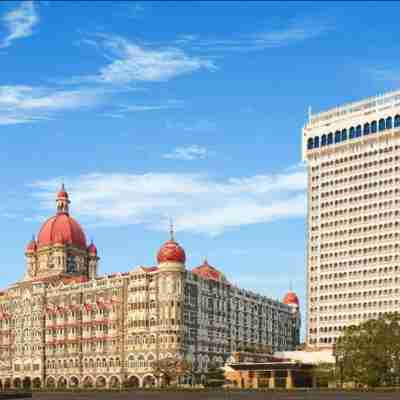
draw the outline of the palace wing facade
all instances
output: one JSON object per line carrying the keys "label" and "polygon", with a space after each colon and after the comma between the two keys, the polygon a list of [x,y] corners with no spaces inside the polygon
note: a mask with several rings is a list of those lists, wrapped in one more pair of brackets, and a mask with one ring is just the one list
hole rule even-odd
{"label": "palace wing facade", "polygon": [[298,297],[290,291],[281,302],[239,288],[231,284],[222,273],[205,261],[202,265],[189,271],[185,267],[186,256],[182,247],[172,237],[160,249],[157,255],[157,267],[139,267],[130,272],[104,276],[97,276],[99,258],[94,243],[87,245],[85,234],[80,226],[69,214],[69,197],[63,187],[57,195],[57,214],[44,223],[36,240],[32,239],[26,248],[27,270],[24,278],[0,293],[0,388],[33,387],[39,388],[44,386],[61,388],[86,387],[110,388],[124,386],[154,386],[159,381],[153,364],[164,358],[185,359],[193,366],[185,378],[186,382],[201,381],[210,365],[222,365],[232,352],[242,349],[268,349],[272,351],[292,350],[299,344],[300,318]]}

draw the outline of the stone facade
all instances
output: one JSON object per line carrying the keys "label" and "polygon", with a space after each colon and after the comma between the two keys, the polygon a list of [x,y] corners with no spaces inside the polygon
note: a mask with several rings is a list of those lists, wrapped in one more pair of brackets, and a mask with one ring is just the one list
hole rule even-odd
{"label": "stone facade", "polygon": [[185,252],[173,238],[161,246],[156,267],[139,267],[129,272],[105,276],[97,276],[98,261],[97,250],[93,243],[86,247],[85,238],[69,216],[67,196],[64,188],[57,197],[57,215],[44,224],[37,239],[30,242],[26,250],[27,272],[22,280],[12,285],[0,294],[0,387],[4,389],[18,387],[52,387],[63,388],[84,387],[117,388],[121,385],[136,386],[152,386],[158,384],[151,365],[157,360],[170,357],[190,360],[193,370],[185,381],[201,380],[211,362],[222,366],[231,353],[240,348],[269,346],[272,350],[292,350],[299,344],[300,316],[298,305],[286,304],[233,286],[217,269],[206,263],[190,271],[185,268]]}

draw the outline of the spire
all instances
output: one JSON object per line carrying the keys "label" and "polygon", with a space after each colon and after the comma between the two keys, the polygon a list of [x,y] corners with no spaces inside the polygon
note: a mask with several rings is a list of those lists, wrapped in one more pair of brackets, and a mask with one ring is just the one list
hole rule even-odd
{"label": "spire", "polygon": [[60,190],[57,195],[56,203],[57,205],[57,213],[60,214],[68,214],[69,212],[69,207],[70,201],[68,197],[68,193],[66,191],[64,183],[62,183]]}
{"label": "spire", "polygon": [[170,239],[171,241],[175,241],[174,234],[174,227],[172,218],[170,218]]}

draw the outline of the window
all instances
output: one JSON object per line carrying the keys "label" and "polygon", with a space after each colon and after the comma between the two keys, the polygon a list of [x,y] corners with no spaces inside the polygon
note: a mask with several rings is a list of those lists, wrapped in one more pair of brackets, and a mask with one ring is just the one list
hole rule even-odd
{"label": "window", "polygon": [[385,130],[385,121],[384,119],[380,119],[379,122],[379,131],[381,131]]}
{"label": "window", "polygon": [[327,139],[327,144],[329,145],[333,143],[333,133],[329,133]]}
{"label": "window", "polygon": [[[371,133],[376,133],[377,131],[377,122],[375,121],[374,120],[371,124]],[[400,124],[400,121],[399,122]]]}
{"label": "window", "polygon": [[335,143],[339,143],[341,140],[341,133],[340,131],[336,131],[335,134]]}
{"label": "window", "polygon": [[364,135],[368,135],[370,132],[370,125],[369,123],[365,123],[364,126],[363,133]]}
{"label": "window", "polygon": [[309,138],[307,142],[307,148],[308,150],[313,149],[313,139],[311,138]]}
{"label": "window", "polygon": [[346,141],[347,139],[347,129],[343,129],[341,135],[341,141]]}
{"label": "window", "polygon": [[354,127],[351,127],[349,131],[349,138],[352,139],[355,137],[355,131]]}
{"label": "window", "polygon": [[321,140],[321,147],[326,145],[327,143],[327,137],[324,133],[324,135],[322,135]]}
{"label": "window", "polygon": [[392,129],[392,117],[388,117],[387,119],[386,117],[386,129]]}
{"label": "window", "polygon": [[315,137],[314,138],[314,148],[319,148],[319,137],[317,136]]}
{"label": "window", "polygon": [[394,127],[399,127],[400,125],[400,115],[396,115],[394,121]]}
{"label": "window", "polygon": [[362,134],[362,129],[361,125],[358,125],[356,128],[356,137],[360,137]]}

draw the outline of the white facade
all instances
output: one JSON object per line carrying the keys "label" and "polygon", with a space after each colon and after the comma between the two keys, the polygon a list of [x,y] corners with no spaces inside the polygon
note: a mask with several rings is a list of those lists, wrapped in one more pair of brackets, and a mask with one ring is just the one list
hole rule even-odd
{"label": "white facade", "polygon": [[307,311],[307,344],[311,347],[331,347],[346,326],[356,324],[388,312],[399,311],[400,275],[400,125],[400,90],[350,104],[311,116],[303,131],[303,160],[307,163],[308,177]]}

